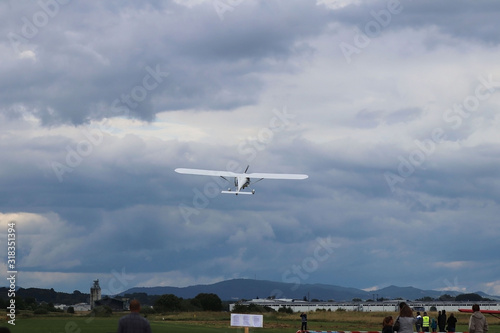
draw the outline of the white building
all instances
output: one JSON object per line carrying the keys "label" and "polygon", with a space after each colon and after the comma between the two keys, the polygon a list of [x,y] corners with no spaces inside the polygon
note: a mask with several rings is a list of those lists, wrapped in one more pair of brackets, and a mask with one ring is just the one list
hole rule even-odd
{"label": "white building", "polygon": [[[377,302],[309,302],[300,300],[282,299],[254,299],[250,301],[239,302],[238,304],[245,305],[255,304],[256,305],[269,307],[277,311],[281,308],[289,308],[294,312],[307,312],[320,310],[325,311],[335,311],[339,310],[367,312],[398,312],[400,300],[385,301]],[[479,304],[482,310],[500,310],[500,303],[496,301],[470,302],[444,302],[440,301],[422,302],[406,301],[411,307],[417,311],[437,311],[446,310],[446,312],[458,312],[458,309],[471,309],[473,304]],[[229,309],[232,311],[236,303],[230,305]]]}
{"label": "white building", "polygon": [[83,303],[77,303],[79,304],[72,305],[75,311],[90,311],[91,306],[89,305],[91,304]]}

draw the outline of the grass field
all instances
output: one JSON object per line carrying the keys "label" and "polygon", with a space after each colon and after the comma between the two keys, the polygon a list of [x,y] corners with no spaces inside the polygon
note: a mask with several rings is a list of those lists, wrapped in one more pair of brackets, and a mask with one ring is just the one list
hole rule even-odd
{"label": "grass field", "polygon": [[[53,316],[49,315],[38,316],[30,314],[21,314],[16,317],[15,326],[8,325],[4,317],[0,322],[0,326],[8,326],[13,333],[105,333],[116,332],[118,319],[124,314],[117,313],[109,317],[90,317],[82,314]],[[198,313],[185,313],[148,316],[153,332],[158,333],[164,332],[173,333],[210,333],[214,332],[223,333],[244,333],[244,328],[230,327],[230,313],[214,313],[200,312]],[[358,312],[310,312],[308,316],[308,329],[313,330],[362,331],[380,331],[382,319],[387,315],[397,316],[395,313],[372,312],[368,313]],[[300,327],[300,319],[299,314],[275,314],[264,314],[264,328],[251,328],[249,332],[270,333],[295,333]],[[458,320],[457,332],[467,331],[467,326],[470,314],[454,313]],[[500,320],[491,316],[486,316],[490,327],[489,333],[500,333]],[[435,312],[429,315],[436,317]]]}

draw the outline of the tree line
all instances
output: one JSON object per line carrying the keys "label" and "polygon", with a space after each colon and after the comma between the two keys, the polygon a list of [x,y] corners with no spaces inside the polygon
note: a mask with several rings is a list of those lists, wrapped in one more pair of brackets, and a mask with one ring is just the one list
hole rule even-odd
{"label": "tree line", "polygon": [[[222,302],[218,295],[211,293],[201,293],[191,299],[184,299],[173,294],[157,295],[148,295],[145,293],[124,294],[124,298],[137,299],[141,302],[144,312],[156,312],[160,313],[171,312],[217,311],[221,311],[229,308],[229,303]],[[58,293],[53,290],[30,288],[25,290],[20,289],[16,294],[16,310],[30,310],[40,314],[44,314],[50,312],[62,312],[62,310],[55,308],[55,304],[59,304],[72,305],[80,303],[85,303],[89,301],[89,294],[83,294],[76,290],[73,294]],[[0,287],[0,307],[5,308],[9,305],[9,299],[4,297],[7,293],[3,293]]]}

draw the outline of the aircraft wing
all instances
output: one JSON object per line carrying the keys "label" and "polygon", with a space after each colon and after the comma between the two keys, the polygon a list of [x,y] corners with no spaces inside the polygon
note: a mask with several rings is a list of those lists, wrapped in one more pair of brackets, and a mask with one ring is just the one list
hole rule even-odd
{"label": "aircraft wing", "polygon": [[302,174],[287,174],[265,173],[236,173],[228,171],[205,170],[201,169],[197,169],[177,168],[175,172],[183,174],[200,175],[209,176],[213,176],[220,177],[218,176],[227,177],[241,177],[265,179],[292,179],[290,180],[299,179],[304,179],[308,178],[308,175]]}
{"label": "aircraft wing", "polygon": [[[481,313],[492,314],[500,314],[500,310],[480,310]],[[459,312],[472,313],[473,313],[473,310],[471,309],[458,309]]]}
{"label": "aircraft wing", "polygon": [[183,174],[199,175],[220,177],[218,176],[227,177],[238,177],[240,174],[232,172],[226,171],[207,170],[199,169],[198,169],[176,168],[175,172]]}
{"label": "aircraft wing", "polygon": [[245,176],[250,178],[271,179],[288,179],[292,180],[307,179],[309,175],[301,174],[285,174],[265,173],[250,173],[248,174],[242,174],[240,175]]}

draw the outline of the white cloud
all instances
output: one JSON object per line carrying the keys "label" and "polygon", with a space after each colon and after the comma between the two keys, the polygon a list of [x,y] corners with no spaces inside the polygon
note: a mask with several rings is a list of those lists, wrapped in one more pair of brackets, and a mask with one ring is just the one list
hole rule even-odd
{"label": "white cloud", "polygon": [[497,280],[489,282],[479,284],[478,288],[481,288],[478,290],[483,290],[490,295],[500,295],[500,280]]}
{"label": "white cloud", "polygon": [[451,262],[434,262],[433,265],[435,267],[443,267],[451,269],[457,269],[470,268],[474,267],[474,263],[473,262],[461,261],[455,261]]}

